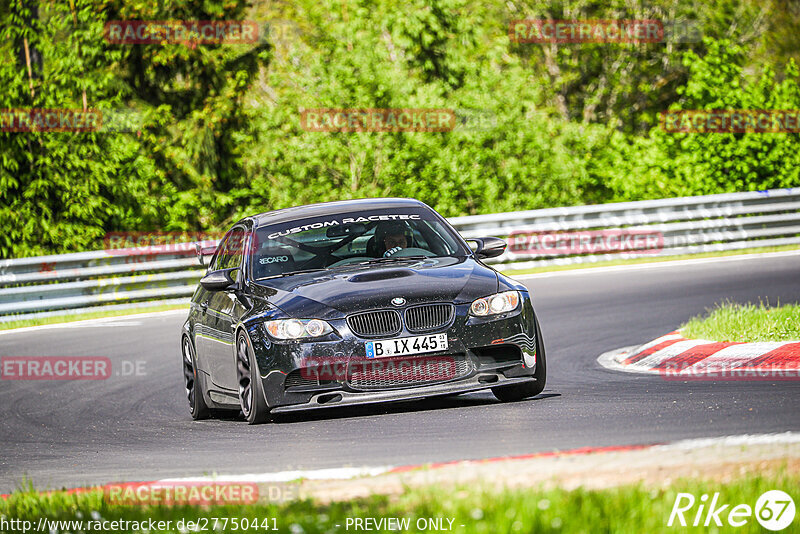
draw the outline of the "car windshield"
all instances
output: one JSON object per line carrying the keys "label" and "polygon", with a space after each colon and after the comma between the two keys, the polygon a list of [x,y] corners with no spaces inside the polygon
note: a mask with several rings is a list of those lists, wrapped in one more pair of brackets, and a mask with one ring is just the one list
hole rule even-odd
{"label": "car windshield", "polygon": [[310,270],[330,269],[359,264],[401,262],[430,257],[463,256],[470,254],[455,233],[433,213],[427,210],[417,208],[410,209],[340,214],[297,220],[286,223],[264,226],[257,229],[252,249],[252,264],[253,276],[256,280]]}

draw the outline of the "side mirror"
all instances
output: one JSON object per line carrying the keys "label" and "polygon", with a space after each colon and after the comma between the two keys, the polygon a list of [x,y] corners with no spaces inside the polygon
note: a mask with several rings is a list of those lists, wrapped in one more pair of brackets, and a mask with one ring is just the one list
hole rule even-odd
{"label": "side mirror", "polygon": [[206,290],[215,292],[228,290],[236,287],[236,281],[232,279],[233,272],[239,268],[232,268],[209,272],[200,281],[200,283]]}
{"label": "side mirror", "polygon": [[477,247],[473,251],[476,257],[480,259],[484,259],[496,257],[501,255],[506,251],[507,243],[502,239],[494,237],[485,237],[483,238],[471,238],[466,240],[476,243]]}

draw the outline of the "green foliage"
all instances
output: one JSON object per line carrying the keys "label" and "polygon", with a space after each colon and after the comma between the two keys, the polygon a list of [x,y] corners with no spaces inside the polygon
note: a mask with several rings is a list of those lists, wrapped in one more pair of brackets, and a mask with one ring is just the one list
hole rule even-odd
{"label": "green foliage", "polygon": [[[652,133],[654,140],[662,149],[662,171],[670,183],[681,184],[682,191],[690,195],[790,187],[800,185],[800,136],[796,133],[667,133],[659,130]],[[742,48],[730,42],[708,40],[708,54],[701,57],[689,51],[683,60],[690,70],[689,80],[681,92],[681,99],[671,109],[800,110],[800,72],[792,59],[786,67],[782,81],[769,66],[765,66],[758,77],[747,79],[743,73]]]}
{"label": "green foliage", "polygon": [[[779,2],[770,8],[749,0],[721,0],[697,6],[674,0],[659,0],[644,7],[624,2],[599,3],[580,0],[531,5],[471,0],[416,0],[401,7],[387,0],[299,0],[293,3],[234,0],[146,2],[142,0],[80,0],[43,3],[33,12],[23,0],[0,0],[0,85],[0,108],[83,108],[84,93],[88,108],[131,111],[139,121],[132,132],[0,133],[0,258],[98,248],[106,231],[221,230],[242,215],[311,202],[374,196],[417,197],[449,216],[800,185],[798,134],[674,134],[659,129],[657,112],[669,109],[757,108],[800,109],[799,71],[784,46],[770,63],[764,47],[779,35],[793,35],[792,8]],[[635,44],[538,45],[510,42],[507,23],[524,18],[654,18],[697,22],[706,38],[702,41]],[[122,19],[258,20],[271,23],[269,40],[252,45],[109,44],[102,38],[104,21]],[[300,118],[303,109],[326,108],[440,108],[456,110],[460,122],[452,132],[337,133],[304,131]],[[23,50],[27,39],[32,60],[30,78]],[[778,15],[765,26],[763,14],[771,8]]]}
{"label": "green foliage", "polygon": [[[243,19],[246,2],[211,2],[201,11],[190,0],[172,2],[162,9],[130,1],[118,7],[99,0],[77,0],[73,9],[70,3],[43,3],[35,10],[21,0],[10,0],[9,9],[2,12],[0,83],[5,89],[0,95],[0,109],[93,109],[118,112],[130,110],[138,119],[135,131],[0,133],[0,222],[5,230],[0,237],[0,256],[6,257],[81,250],[96,247],[105,233],[112,230],[181,229],[212,228],[226,220],[231,208],[224,194],[242,177],[240,148],[247,143],[250,124],[242,105],[243,94],[267,59],[268,43],[243,49],[238,45],[208,45],[192,48],[182,44],[114,45],[103,40],[104,20],[134,19],[163,20],[187,18],[196,20]],[[33,60],[30,77],[22,51],[26,39]]]}
{"label": "green foliage", "polygon": [[[119,180],[117,173],[119,167],[106,164],[108,156],[125,168],[137,154],[125,139],[93,132],[81,133],[0,133],[0,199],[0,222],[4,230],[0,238],[0,256],[85,249],[103,234],[103,226],[124,218],[125,208],[117,203],[117,199],[133,200],[125,183]],[[69,9],[48,4],[40,17],[30,12],[26,2],[15,2],[4,17],[0,50],[4,59],[0,66],[0,82],[4,88],[0,95],[0,108],[81,108],[82,90],[90,95],[92,108],[119,107],[120,101],[113,77],[105,70],[109,62],[119,61],[122,55],[119,51],[108,50],[102,43],[102,23],[90,23],[96,17],[89,6],[77,7],[75,15],[85,26],[74,32],[70,31],[72,16]],[[26,63],[17,61],[17,51],[22,49],[24,39],[28,43],[32,64],[29,78]],[[39,64],[34,63],[36,51],[45,59]]]}
{"label": "green foliage", "polygon": [[[239,192],[244,203],[240,213],[330,199],[376,196],[411,196],[422,199],[449,216],[555,206],[782,187],[797,184],[797,134],[674,134],[661,131],[657,118],[659,92],[643,122],[653,124],[647,136],[630,135],[604,124],[568,121],[547,104],[551,96],[543,89],[533,61],[526,54],[512,55],[507,36],[470,30],[461,41],[455,33],[445,44],[451,64],[466,65],[468,75],[461,86],[429,75],[431,70],[412,67],[421,63],[418,57],[438,57],[395,37],[397,16],[387,7],[359,8],[359,2],[316,2],[297,6],[296,20],[314,20],[314,26],[293,43],[288,60],[270,65],[267,82],[272,91],[268,99],[254,94],[259,104],[259,140],[248,168],[258,186]],[[798,109],[796,76],[791,63],[780,83],[768,69],[758,82],[748,80],[741,67],[741,50],[708,38],[681,53],[671,50],[687,82],[674,90],[673,107],[689,109],[720,107]],[[298,118],[302,108],[417,107],[484,110],[495,116],[496,126],[483,130],[466,127],[451,133],[324,133],[303,131]],[[465,28],[485,28],[486,10],[450,5]],[[428,27],[444,27],[449,20],[434,24],[430,19],[442,9],[425,10]],[[611,45],[590,45],[615,50],[617,64],[625,51]],[[419,39],[435,48],[438,39],[423,36]],[[627,45],[634,58],[642,51]],[[777,176],[769,172],[779,166],[783,170]],[[735,10],[722,18],[728,23]],[[652,61],[660,55],[651,50]],[[404,25],[421,26],[412,20]],[[567,46],[558,53],[569,54]]]}
{"label": "green foliage", "polygon": [[[298,20],[315,20],[315,27],[291,52],[291,61],[272,63],[266,81],[273,90],[268,99],[257,95],[259,133],[248,173],[254,176],[253,187],[240,193],[243,214],[268,207],[277,208],[329,199],[377,196],[412,196],[427,202],[449,216],[601,201],[609,196],[594,170],[615,156],[606,148],[606,139],[625,137],[602,125],[569,123],[535,106],[542,98],[527,69],[504,50],[506,36],[496,36],[493,45],[483,45],[477,58],[474,39],[452,34],[442,46],[434,36],[423,35],[417,39],[431,47],[411,46],[406,38],[394,39],[398,31],[405,37],[408,25],[419,28],[415,21],[406,21],[400,30],[396,30],[397,15],[385,5],[374,10],[359,9],[357,2],[346,3],[347,24],[338,15],[339,2],[322,2],[306,5],[306,11],[295,14]],[[299,116],[303,108],[449,108],[469,118],[471,112],[486,113],[491,120],[477,125],[470,121],[447,133],[331,133],[302,131]],[[446,17],[440,5],[425,12],[428,27],[446,27],[455,18],[466,28],[480,27],[482,14],[454,3]],[[447,67],[434,67],[437,47],[448,49]],[[452,75],[432,76],[434,72],[470,72],[463,84],[455,83]],[[473,57],[471,63],[458,58]],[[436,15],[447,19],[434,22]],[[327,21],[322,13],[332,13]]]}
{"label": "green foliage", "polygon": [[[251,122],[242,98],[260,70],[268,61],[269,45],[263,41],[254,47],[242,44],[189,46],[182,44],[121,46],[131,48],[128,60],[114,68],[115,73],[132,93],[137,107],[158,116],[158,120],[147,128],[139,139],[140,149],[152,161],[161,185],[158,190],[162,201],[158,224],[169,230],[191,230],[222,227],[230,221],[233,200],[226,193],[243,180],[241,160],[243,148],[251,142]],[[120,2],[109,15],[112,20],[247,20],[247,1],[197,3],[189,0],[176,0],[155,5],[150,2]]]}

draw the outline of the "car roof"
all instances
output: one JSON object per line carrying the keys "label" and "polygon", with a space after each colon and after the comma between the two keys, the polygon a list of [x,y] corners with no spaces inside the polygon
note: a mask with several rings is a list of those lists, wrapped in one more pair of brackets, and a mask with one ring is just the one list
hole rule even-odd
{"label": "car roof", "polygon": [[368,198],[320,203],[293,207],[262,213],[251,217],[257,227],[307,218],[356,212],[360,211],[399,208],[421,207],[431,209],[425,204],[419,200],[407,198]]}

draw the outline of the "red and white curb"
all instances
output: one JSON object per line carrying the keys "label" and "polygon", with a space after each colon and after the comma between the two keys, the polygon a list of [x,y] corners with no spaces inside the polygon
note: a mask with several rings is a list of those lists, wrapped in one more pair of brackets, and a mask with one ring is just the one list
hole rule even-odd
{"label": "red and white curb", "polygon": [[604,353],[597,360],[605,368],[625,372],[656,375],[675,380],[697,379],[714,380],[800,380],[800,342],[720,342],[684,338],[679,331],[673,331],[646,344],[618,349]]}

